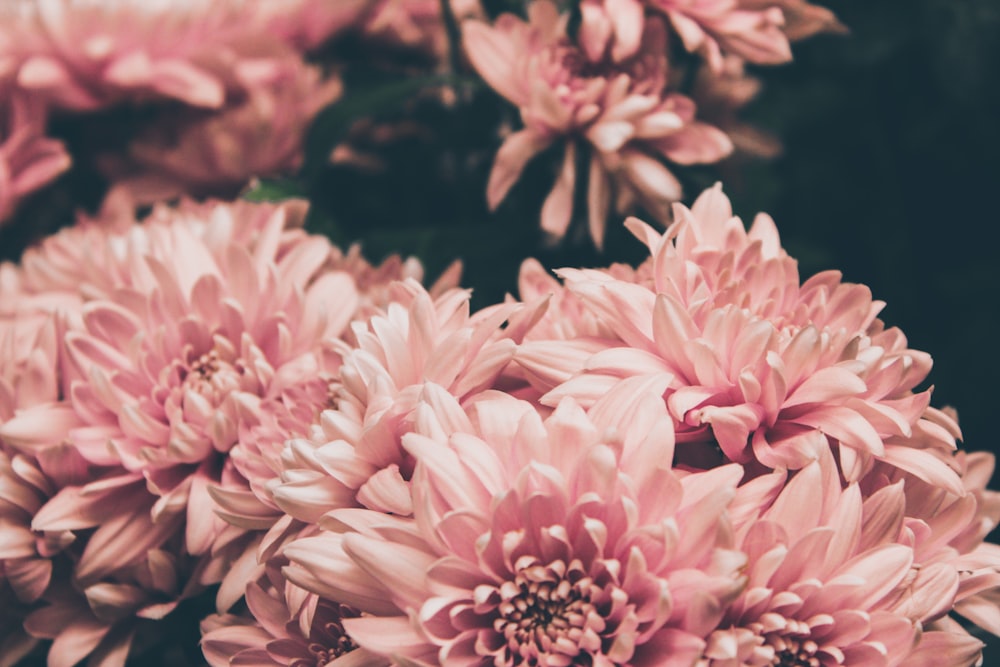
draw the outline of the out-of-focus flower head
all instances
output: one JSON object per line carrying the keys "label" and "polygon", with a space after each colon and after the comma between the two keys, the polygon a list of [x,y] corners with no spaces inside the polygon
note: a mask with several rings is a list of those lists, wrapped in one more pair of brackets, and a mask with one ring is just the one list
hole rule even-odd
{"label": "out-of-focus flower head", "polygon": [[345,631],[363,648],[406,664],[644,664],[669,655],[680,664],[694,664],[725,606],[742,590],[744,555],[731,549],[732,534],[724,514],[743,472],[737,465],[681,477],[671,470],[673,439],[668,416],[654,389],[660,379],[621,386],[588,414],[569,399],[543,420],[533,404],[500,395],[484,397],[469,407],[468,418],[453,398],[418,405],[418,418],[428,429],[403,436],[403,445],[416,461],[412,487],[413,519],[360,509],[335,510],[328,515],[329,531],[288,544],[286,577],[323,597],[353,606],[361,615],[343,620]]}
{"label": "out-of-focus flower head", "polygon": [[196,107],[219,108],[241,63],[257,69],[261,59],[267,60],[270,51],[284,47],[277,39],[272,46],[258,28],[259,22],[244,0],[209,1],[205,0],[128,0],[111,4],[94,0],[13,0],[0,6],[0,79],[51,103],[55,107],[74,110],[95,110],[121,102],[154,99],[174,99]]}
{"label": "out-of-focus flower head", "polygon": [[616,64],[606,59],[592,64],[567,34],[568,14],[561,14],[550,0],[536,0],[529,5],[529,22],[509,14],[501,15],[493,25],[468,20],[463,27],[464,47],[474,67],[492,88],[518,107],[525,127],[507,137],[498,152],[488,184],[487,198],[491,208],[499,205],[532,157],[557,142],[565,142],[561,169],[540,214],[542,228],[555,237],[563,237],[571,220],[577,175],[577,148],[583,144],[589,149],[588,206],[590,235],[600,245],[613,194],[619,211],[639,203],[664,223],[669,218],[669,203],[681,197],[681,185],[661,160],[684,165],[716,162],[733,150],[729,138],[719,129],[695,120],[696,107],[688,97],[669,91],[665,25],[659,18],[649,19],[640,35],[641,48],[635,57]]}
{"label": "out-of-focus flower head", "polygon": [[929,373],[931,361],[928,354],[908,348],[901,331],[886,328],[876,316],[883,306],[865,286],[843,283],[838,272],[823,272],[800,284],[796,262],[785,254],[772,219],[760,214],[748,232],[733,214],[728,200],[717,186],[700,196],[691,209],[676,205],[675,222],[664,235],[633,219],[628,226],[649,247],[651,256],[633,282],[600,270],[560,270],[568,287],[614,335],[596,354],[555,356],[532,340],[520,348],[517,358],[541,389],[551,389],[542,402],[553,406],[567,394],[587,405],[624,378],[652,373],[671,373],[673,380],[664,395],[682,443],[680,461],[716,451],[728,459],[753,467],[798,469],[816,458],[818,450],[834,446],[847,481],[858,481],[879,459],[960,495],[961,483],[950,462],[956,428],[945,415],[929,409],[930,391],[912,391]]}
{"label": "out-of-focus flower head", "polygon": [[[399,47],[424,51],[444,62],[450,45],[443,20],[441,0],[375,0],[373,8],[363,26],[363,32],[366,37]],[[451,10],[458,21],[470,18],[481,18],[483,14],[479,0],[449,0]]]}
{"label": "out-of-focus flower head", "polygon": [[70,166],[70,158],[61,142],[44,136],[45,114],[44,105],[20,93],[14,93],[0,80],[0,174],[0,225],[10,218],[22,198],[49,183]]}
{"label": "out-of-focus flower head", "polygon": [[742,120],[739,115],[742,109],[756,98],[761,88],[760,80],[746,73],[745,63],[739,58],[731,56],[724,58],[721,68],[717,70],[704,65],[699,68],[695,77],[691,92],[692,99],[697,103],[700,115],[707,121],[723,130],[733,142],[735,155],[754,156],[765,158],[774,158],[782,151],[781,144],[774,136]]}
{"label": "out-of-focus flower head", "polygon": [[789,42],[826,31],[839,32],[844,28],[829,10],[798,0],[581,0],[580,42],[589,59],[596,62],[608,55],[617,62],[634,56],[639,50],[644,21],[648,19],[647,13],[665,16],[687,50],[701,54],[713,70],[721,70],[726,56],[731,55],[755,64],[779,64],[792,59]]}
{"label": "out-of-focus flower head", "polygon": [[266,2],[254,2],[254,9],[261,24],[261,31],[280,37],[302,51],[314,49],[330,39],[346,31],[358,29],[380,0],[270,0]]}
{"label": "out-of-focus flower head", "polygon": [[782,29],[789,40],[793,42],[808,38],[821,33],[845,34],[848,30],[837,18],[835,14],[827,8],[812,4],[804,0],[738,0],[739,9],[750,11],[765,11],[771,7],[778,7],[782,11],[784,19]]}
{"label": "out-of-focus flower head", "polygon": [[106,170],[116,187],[123,188],[139,203],[150,203],[171,198],[181,194],[201,196],[231,196],[255,177],[276,177],[296,169],[302,160],[305,132],[316,113],[340,96],[341,84],[337,76],[324,77],[319,68],[307,65],[295,55],[286,59],[263,81],[246,80],[244,89],[217,111],[189,109],[163,111],[155,122],[130,145],[128,157],[121,161],[111,156]]}

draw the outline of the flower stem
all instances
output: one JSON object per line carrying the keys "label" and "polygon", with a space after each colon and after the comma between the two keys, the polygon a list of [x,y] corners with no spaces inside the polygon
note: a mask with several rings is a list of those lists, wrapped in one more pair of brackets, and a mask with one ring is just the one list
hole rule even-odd
{"label": "flower stem", "polygon": [[449,44],[449,61],[452,74],[458,74],[461,68],[461,31],[450,0],[440,0],[442,17]]}

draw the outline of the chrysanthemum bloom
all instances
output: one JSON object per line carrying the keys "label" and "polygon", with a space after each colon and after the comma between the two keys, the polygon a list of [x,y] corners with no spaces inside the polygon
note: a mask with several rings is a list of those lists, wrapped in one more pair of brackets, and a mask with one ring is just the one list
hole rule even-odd
{"label": "chrysanthemum bloom", "polygon": [[338,667],[356,665],[375,667],[387,666],[389,661],[358,648],[345,632],[342,621],[346,617],[356,616],[357,612],[349,607],[320,598],[286,581],[280,568],[288,562],[280,556],[269,561],[262,575],[246,587],[247,614],[221,614],[209,617],[202,622],[202,648],[206,659],[212,667],[253,664],[262,667]]}
{"label": "chrysanthemum bloom", "polygon": [[557,237],[564,235],[571,220],[578,145],[589,147],[588,209],[590,233],[596,244],[601,242],[614,189],[619,211],[638,203],[666,222],[669,202],[680,199],[681,186],[661,160],[683,165],[717,162],[733,149],[729,138],[717,128],[695,120],[696,109],[691,99],[669,90],[665,27],[660,19],[648,19],[638,55],[619,64],[606,61],[592,64],[566,34],[567,14],[560,15],[555,5],[547,0],[537,0],[529,5],[529,23],[505,13],[491,26],[474,20],[463,24],[464,47],[474,67],[492,88],[520,109],[524,128],[508,136],[499,150],[489,180],[487,196],[490,207],[496,207],[518,179],[526,163],[539,152],[560,141],[565,141],[562,166],[541,213],[542,229]]}
{"label": "chrysanthemum bloom", "polygon": [[62,108],[91,111],[123,101],[156,98],[175,99],[196,107],[218,108],[226,100],[226,91],[241,62],[257,69],[271,48],[253,13],[242,0],[217,1],[191,0],[181,3],[168,0],[128,0],[111,4],[89,0],[16,0],[4,3],[0,11],[0,77]]}
{"label": "chrysanthemum bloom", "polygon": [[[3,436],[29,451],[39,445],[34,429],[55,423],[65,426],[65,436],[92,465],[123,467],[129,474],[146,478],[150,492],[160,498],[155,514],[186,513],[187,549],[197,555],[205,552],[224,525],[204,508],[209,483],[245,484],[226,458],[243,423],[256,423],[260,414],[292,404],[295,410],[316,411],[327,402],[327,383],[336,369],[336,357],[325,349],[325,340],[337,337],[352,317],[357,299],[352,278],[344,273],[325,269],[332,248],[327,240],[285,228],[285,208],[258,207],[269,213],[254,231],[239,228],[238,210],[218,205],[202,209],[201,215],[164,209],[123,235],[109,232],[94,251],[76,251],[97,260],[117,257],[118,262],[103,266],[106,279],[117,283],[93,287],[79,280],[75,286],[98,295],[83,306],[82,328],[67,335],[67,351],[82,380],[73,384],[67,402],[25,410],[3,427]],[[59,283],[59,269],[89,276],[91,266],[65,266],[54,243],[36,254],[30,276]]]}
{"label": "chrysanthemum bloom", "polygon": [[[983,542],[1000,521],[1000,494],[986,488],[993,474],[995,462],[993,455],[985,452],[969,453],[961,451],[955,453],[955,464],[959,471],[965,493],[957,495],[881,463],[861,481],[865,497],[881,497],[880,503],[903,517],[893,520],[893,530],[898,533],[896,540],[913,548],[916,566],[924,572],[937,570],[949,573],[954,589],[944,606],[993,634],[1000,635],[1000,545]],[[962,626],[940,613],[920,619],[935,629],[968,641],[967,633]]]}
{"label": "chrysanthemum bloom", "polygon": [[[247,552],[247,531],[267,526],[231,526],[215,515],[209,486],[250,493],[249,482],[228,456],[242,433],[270,419],[291,419],[311,424],[329,399],[329,382],[336,374],[340,356],[328,346],[353,318],[359,302],[353,277],[330,266],[344,259],[323,239],[285,225],[299,218],[299,207],[243,204],[160,207],[143,223],[119,231],[92,225],[63,232],[26,256],[18,285],[22,293],[76,293],[82,302],[76,325],[64,338],[73,380],[61,401],[23,408],[0,427],[0,435],[11,447],[34,457],[66,443],[97,471],[86,486],[65,485],[32,518],[35,531],[66,530],[89,537],[73,551],[72,575],[84,597],[103,596],[97,618],[64,628],[49,621],[88,603],[76,597],[54,596],[27,629],[42,637],[58,632],[54,647],[80,641],[79,632],[125,640],[134,618],[167,613],[178,600],[227,576],[218,598],[223,606],[241,597],[246,558],[227,572],[228,565]],[[91,651],[103,651],[96,639],[73,656],[72,664]],[[127,643],[118,645],[120,657],[127,652]]]}
{"label": "chrysanthemum bloom", "polygon": [[718,187],[703,194],[691,209],[675,206],[676,221],[664,235],[635,220],[628,225],[651,248],[639,283],[615,278],[606,271],[566,269],[560,272],[569,287],[615,336],[577,369],[530,341],[518,351],[518,359],[536,380],[548,377],[553,386],[568,374],[576,376],[554,388],[542,401],[552,406],[568,394],[586,404],[626,377],[655,373],[672,373],[673,380],[664,397],[675,420],[679,442],[692,443],[681,448],[681,460],[719,449],[726,459],[755,467],[798,469],[815,459],[819,448],[835,447],[847,481],[857,481],[879,459],[937,485],[962,494],[960,480],[947,462],[955,445],[954,435],[934,422],[948,417],[929,411],[930,391],[914,393],[913,388],[925,378],[932,364],[928,354],[907,348],[905,337],[896,329],[886,329],[876,315],[882,306],[865,286],[843,283],[838,272],[822,272],[800,285],[796,263],[783,251],[772,219],[761,214],[748,233]]}
{"label": "chrysanthemum bloom", "polygon": [[285,512],[305,522],[316,522],[330,510],[358,505],[393,514],[407,515],[412,511],[408,483],[414,461],[401,445],[400,437],[414,428],[413,410],[421,400],[434,402],[450,395],[466,402],[484,391],[499,387],[499,377],[514,355],[517,327],[500,328],[517,305],[489,311],[488,316],[469,316],[469,292],[451,289],[435,298],[413,280],[395,285],[395,295],[384,314],[353,325],[354,347],[345,349],[331,409],[323,412],[308,437],[290,441],[283,455],[282,483],[273,489],[276,502]]}
{"label": "chrysanthemum bloom", "polygon": [[[36,641],[22,629],[22,623],[30,610],[30,604],[38,600],[49,583],[51,575],[51,562],[38,552],[39,542],[49,547],[30,530],[31,520],[35,512],[52,492],[49,482],[45,476],[29,458],[16,454],[13,458],[0,443],[0,657],[12,664],[33,648]],[[63,546],[57,542],[53,546],[57,549]]]}
{"label": "chrysanthemum bloom", "polygon": [[162,640],[160,620],[172,612],[180,601],[203,591],[205,580],[217,580],[209,556],[192,557],[184,547],[184,516],[182,512],[153,512],[157,497],[148,491],[142,474],[127,475],[109,466],[102,474],[91,474],[89,483],[78,486],[65,486],[34,515],[32,528],[49,533],[61,530],[74,538],[60,556],[63,565],[25,622],[24,627],[34,637],[53,640],[48,653],[49,665],[71,666],[86,658],[94,665],[110,667],[122,665],[137,634]]}
{"label": "chrysanthemum bloom", "polygon": [[702,664],[713,667],[762,667],[766,665],[911,665],[910,653],[924,641],[939,651],[938,664],[965,666],[973,662],[983,644],[966,636],[930,630],[921,636],[922,624],[941,616],[952,607],[960,573],[948,563],[919,563],[914,546],[901,540],[900,529],[904,522],[901,483],[871,495],[863,494],[856,482],[842,489],[840,476],[830,451],[822,451],[817,460],[801,469],[786,483],[786,473],[778,472],[741,488],[740,492],[767,497],[780,488],[774,498],[742,521],[734,520],[741,547],[748,557],[748,587],[727,610],[718,630],[709,638]]}
{"label": "chrysanthemum bloom", "polygon": [[[274,488],[282,477],[297,476],[299,465],[289,463],[284,454],[286,440],[318,438],[317,446],[334,437],[325,433],[323,426],[329,422],[310,400],[285,402],[242,422],[238,436],[238,442],[229,455],[233,466],[246,481],[244,486],[230,484],[209,487],[218,515],[232,526],[261,535],[263,531],[268,531],[257,550],[248,547],[242,566],[251,568],[257,565],[256,552],[279,552],[281,542],[302,529],[302,523],[285,514],[274,497]],[[413,286],[422,276],[422,267],[414,261],[402,262],[399,257],[391,257],[378,267],[368,264],[353,247],[346,256],[334,249],[328,265],[331,269],[348,272],[356,281],[359,302],[354,317],[361,323],[374,316],[385,317],[388,309],[399,308],[400,293],[408,301],[413,294],[391,286],[398,280],[408,280]],[[323,408],[332,408],[343,400],[339,374],[330,384]],[[454,289],[454,271],[445,273],[430,289],[429,296]],[[355,343],[355,332],[343,332],[347,344]]]}
{"label": "chrysanthemum bloom", "polygon": [[791,60],[790,40],[801,39],[823,31],[842,31],[843,27],[829,10],[798,0],[581,0],[580,43],[590,60],[596,62],[609,55],[617,62],[632,57],[641,49],[640,40],[647,11],[665,16],[687,50],[701,54],[712,69],[721,70],[726,55],[732,55],[755,64],[779,64]]}
{"label": "chrysanthemum bloom", "polygon": [[138,203],[150,203],[182,194],[200,196],[233,196],[254,177],[274,177],[293,171],[301,164],[305,132],[317,112],[335,100],[341,92],[341,81],[335,76],[325,78],[319,68],[307,65],[296,55],[276,65],[274,74],[263,82],[247,81],[244,90],[234,95],[219,111],[189,110],[163,112],[158,119],[130,145],[128,157],[110,159],[106,169],[112,183],[127,190]]}
{"label": "chrysanthemum bloom", "polygon": [[[618,388],[588,415],[569,399],[543,420],[532,404],[501,395],[476,401],[471,422],[452,434],[405,434],[402,444],[417,462],[412,485],[414,518],[401,518],[361,509],[336,510],[328,516],[333,531],[291,543],[284,551],[292,563],[285,576],[324,597],[352,606],[363,615],[342,620],[347,633],[359,646],[404,664],[423,665],[690,665],[703,652],[704,638],[719,622],[723,608],[742,589],[743,554],[730,549],[732,534],[724,514],[743,472],[737,465],[680,477],[668,468],[674,448],[670,420],[649,381]],[[417,408],[430,421],[455,424],[465,419],[458,403],[448,399]]]}
{"label": "chrysanthemum bloom", "polygon": [[28,99],[24,94],[13,94],[0,81],[0,97],[4,98],[0,106],[0,224],[10,218],[22,198],[49,183],[70,166],[70,158],[60,141],[44,137],[44,112],[41,105]]}

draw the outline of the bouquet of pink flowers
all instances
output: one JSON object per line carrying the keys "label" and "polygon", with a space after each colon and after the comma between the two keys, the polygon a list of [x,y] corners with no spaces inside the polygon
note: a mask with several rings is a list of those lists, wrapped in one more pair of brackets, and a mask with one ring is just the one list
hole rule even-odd
{"label": "bouquet of pink flowers", "polygon": [[[985,540],[1000,520],[1000,493],[988,490],[995,457],[961,450],[956,411],[931,405],[931,358],[878,318],[884,303],[834,270],[803,277],[766,213],[745,225],[718,184],[683,205],[687,168],[718,162],[735,151],[770,157],[779,145],[737,114],[760,88],[745,68],[790,61],[790,41],[844,28],[829,11],[801,0],[606,0],[499,2],[410,0],[38,1],[6,3],[0,13],[0,217],[31,242],[0,266],[0,665],[402,666],[665,667],[963,667],[981,663],[985,633],[1000,635],[1000,547]],[[519,248],[516,294],[474,306],[454,261],[427,287],[423,263],[394,254],[374,264],[362,255],[334,203],[347,174],[380,178],[436,123],[468,115],[490,126],[455,125],[496,150],[442,151],[452,171],[481,176],[483,207],[515,209],[536,246]],[[548,266],[526,256],[562,240],[601,247],[627,229],[638,260],[595,268]],[[73,177],[100,184],[98,196],[69,197],[73,225],[31,225],[48,188]]]}

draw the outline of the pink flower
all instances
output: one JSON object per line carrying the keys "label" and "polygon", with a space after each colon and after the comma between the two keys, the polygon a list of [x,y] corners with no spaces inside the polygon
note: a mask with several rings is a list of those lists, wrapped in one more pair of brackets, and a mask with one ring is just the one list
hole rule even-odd
{"label": "pink flower", "polygon": [[[274,422],[284,431],[303,432],[325,406],[340,360],[332,346],[360,305],[353,276],[332,266],[359,263],[333,250],[328,241],[293,227],[301,218],[301,205],[272,206],[241,203],[158,207],[144,223],[104,228],[93,221],[64,231],[26,254],[24,266],[4,273],[6,285],[29,314],[54,312],[50,319],[69,328],[58,353],[68,359],[59,392],[34,377],[31,359],[7,381],[11,418],[0,424],[0,439],[21,454],[36,458],[50,479],[40,507],[17,513],[24,536],[70,536],[70,549],[62,553],[75,583],[53,586],[42,596],[43,606],[28,617],[25,627],[33,636],[56,639],[49,656],[70,666],[85,656],[126,655],[136,618],[157,619],[171,612],[178,601],[221,581],[218,603],[223,610],[243,594],[247,573],[256,567],[255,549],[264,530],[277,521],[274,509],[231,525],[215,514],[212,490],[225,490],[229,502],[243,493],[253,510],[261,506],[241,468],[234,464],[241,434]],[[280,451],[283,439],[269,445]]]}
{"label": "pink flower", "polygon": [[389,662],[358,648],[344,631],[343,618],[356,616],[357,612],[349,607],[320,598],[287,582],[279,570],[288,560],[277,557],[269,561],[262,576],[246,586],[247,615],[222,614],[209,617],[202,622],[202,648],[207,661],[213,667],[249,664],[279,667],[337,667],[362,664],[374,667],[388,666]]}
{"label": "pink flower", "polygon": [[254,7],[264,31],[280,37],[300,50],[310,50],[320,46],[329,39],[347,30],[357,29],[379,0],[338,0],[334,2],[327,0],[273,0],[269,2],[256,3]]}
{"label": "pink flower", "polygon": [[748,233],[718,187],[703,194],[691,210],[677,205],[674,224],[664,235],[635,220],[629,227],[651,250],[639,282],[618,279],[604,271],[567,269],[560,272],[568,286],[615,336],[577,367],[579,356],[558,358],[532,341],[519,350],[517,359],[535,379],[553,390],[541,400],[551,406],[568,394],[587,404],[624,378],[652,373],[670,373],[674,378],[664,397],[674,418],[679,442],[700,444],[682,447],[680,461],[699,459],[719,448],[726,458],[752,467],[799,469],[817,457],[819,449],[835,447],[847,481],[858,481],[879,459],[954,493],[961,493],[961,484],[947,460],[955,446],[954,436],[925,417],[931,394],[911,390],[927,376],[931,363],[927,354],[909,349],[900,331],[886,328],[876,316],[881,307],[865,286],[842,283],[838,272],[821,273],[800,285],[796,264],[782,249],[771,218],[761,214]]}
{"label": "pink flower", "polygon": [[254,177],[279,176],[300,167],[305,133],[317,112],[335,100],[340,95],[341,85],[337,77],[323,78],[319,68],[306,65],[296,55],[275,66],[276,72],[263,82],[246,81],[245,91],[231,96],[224,107],[214,112],[190,109],[180,113],[171,108],[130,146],[128,157],[118,160],[112,157],[105,168],[116,187],[125,188],[138,203],[149,203],[182,195],[232,196]]}
{"label": "pink flower", "polygon": [[[269,206],[213,206],[173,210],[161,208],[146,223],[120,235],[91,229],[65,231],[64,236],[89,239],[94,245],[76,249],[54,242],[44,245],[24,272],[57,290],[81,289],[94,297],[83,306],[81,328],[66,335],[66,350],[79,379],[72,384],[67,401],[25,409],[1,428],[5,439],[28,452],[66,438],[93,466],[121,466],[124,474],[145,478],[153,497],[159,498],[154,514],[188,513],[186,546],[193,554],[205,553],[226,525],[202,507],[210,501],[206,488],[212,483],[246,485],[227,457],[243,424],[257,424],[260,414],[290,406],[309,419],[327,400],[327,382],[336,369],[337,357],[325,349],[323,340],[336,337],[352,317],[358,301],[351,276],[325,268],[332,252],[328,241],[285,228],[286,210]],[[90,262],[106,260],[100,267],[65,262],[73,256],[85,256]],[[244,209],[264,216],[234,219]],[[91,276],[103,276],[104,285],[87,285]]]}
{"label": "pink flower", "polygon": [[[888,498],[901,498],[901,484],[874,495],[863,494],[856,482],[843,489],[836,465],[828,450],[785,482],[786,474],[780,471],[741,488],[735,505],[744,502],[758,509],[742,521],[733,520],[747,558],[748,586],[726,611],[722,623],[709,639],[702,664],[712,667],[753,667],[776,664],[843,665],[853,664],[908,665],[908,656],[921,638],[920,622],[938,617],[950,608],[959,575],[955,569],[918,563],[913,546],[899,541],[899,527],[904,520],[903,505]],[[962,637],[941,644],[943,664],[966,665],[970,662],[950,659],[967,652],[968,642]]]}
{"label": "pink flower", "polygon": [[70,158],[60,141],[44,137],[44,110],[41,105],[20,94],[13,94],[0,83],[0,93],[5,99],[0,106],[0,225],[10,218],[22,198],[49,183],[70,166]]}
{"label": "pink flower", "polygon": [[701,54],[713,70],[721,70],[726,54],[757,64],[778,64],[792,60],[789,40],[801,39],[823,31],[838,31],[843,29],[832,13],[825,9],[799,0],[582,0],[580,40],[590,60],[599,62],[609,51],[611,57],[618,62],[633,56],[639,51],[646,9],[667,17],[686,50]]}
{"label": "pink flower", "polygon": [[417,461],[412,482],[414,518],[399,518],[368,510],[346,509],[329,513],[330,524],[341,529],[296,541],[286,547],[288,579],[328,599],[350,604],[363,614],[343,621],[346,632],[363,648],[405,664],[517,665],[522,664],[693,664],[726,604],[742,589],[743,555],[732,550],[725,510],[743,473],[736,465],[682,477],[669,469],[673,446],[670,422],[660,401],[648,393],[654,383],[643,381],[613,392],[588,415],[569,399],[543,421],[533,405],[504,396],[484,397],[471,408],[472,431],[434,432],[433,422],[454,423],[458,403],[423,404],[418,408],[431,426],[427,432],[404,435],[403,445]]}
{"label": "pink flower", "polygon": [[837,19],[833,12],[823,7],[811,4],[803,0],[738,0],[739,7],[744,10],[755,11],[765,11],[772,6],[780,8],[784,16],[784,23],[782,29],[790,41],[798,41],[820,33],[832,33],[843,34],[847,32],[847,28]]}
{"label": "pink flower", "polygon": [[94,110],[126,100],[157,98],[175,99],[197,107],[217,108],[222,105],[238,64],[245,62],[256,68],[279,43],[265,44],[267,36],[260,32],[254,12],[246,10],[245,3],[237,1],[215,2],[192,1],[181,4],[167,0],[132,0],[111,4],[76,0],[17,0],[5,3],[0,14],[0,79],[53,103],[57,107],[78,110]]}
{"label": "pink flower", "polygon": [[691,93],[704,119],[723,130],[733,142],[735,154],[771,158],[781,153],[782,147],[779,141],[769,133],[745,122],[740,117],[740,111],[759,94],[761,86],[760,80],[746,74],[744,61],[734,56],[724,57],[721,67],[717,71],[705,65],[698,69]]}
{"label": "pink flower", "polygon": [[949,596],[940,596],[937,611],[920,619],[955,638],[955,642],[968,637],[965,630],[942,616],[943,611],[950,609],[991,633],[1000,635],[1000,546],[983,541],[1000,522],[1000,493],[985,489],[994,472],[995,460],[993,454],[956,452],[953,464],[959,469],[965,494],[958,495],[937,487],[902,471],[880,464],[861,482],[866,497],[879,498],[879,503],[906,516],[893,522],[893,529],[899,532],[894,539],[913,548],[916,565],[927,578],[949,576],[952,587]]}
{"label": "pink flower", "polygon": [[485,316],[469,317],[469,292],[451,289],[434,298],[414,280],[396,284],[394,297],[384,313],[353,325],[354,346],[345,349],[331,409],[323,412],[307,438],[291,439],[282,456],[281,482],[273,488],[274,499],[285,512],[305,522],[315,522],[332,509],[359,506],[406,516],[412,511],[408,483],[414,461],[400,444],[401,435],[415,428],[414,411],[420,400],[436,402],[452,396],[464,402],[500,385],[500,376],[514,354],[516,327],[500,327],[517,305],[492,311]]}
{"label": "pink flower", "polygon": [[[263,543],[271,543],[290,530],[294,532],[301,525],[291,520],[279,506],[274,491],[282,476],[294,476],[296,472],[287,472],[288,462],[282,455],[287,441],[319,437],[325,443],[325,436],[317,436],[327,422],[322,413],[317,413],[313,401],[305,400],[272,405],[270,409],[241,424],[237,443],[228,454],[233,466],[246,481],[246,486],[228,484],[208,488],[218,515],[229,524],[248,531],[269,531]],[[414,261],[404,263],[398,257],[390,257],[380,266],[374,267],[365,261],[355,247],[344,257],[335,248],[329,266],[334,270],[345,271],[355,278],[359,299],[354,318],[363,322],[374,316],[384,317],[398,290],[390,287],[395,281],[407,279],[413,282],[422,276],[422,267]],[[339,378],[331,381],[322,408],[332,407],[341,400]],[[345,338],[354,341],[354,333],[344,332]],[[449,290],[451,276],[442,277]]]}
{"label": "pink flower", "polygon": [[638,202],[666,222],[669,202],[679,199],[682,187],[660,159],[683,165],[717,162],[732,150],[731,142],[720,130],[695,120],[695,106],[689,98],[667,90],[668,78],[665,28],[657,18],[647,21],[640,54],[621,63],[589,63],[581,49],[570,40],[566,32],[567,14],[560,15],[555,5],[547,0],[538,0],[529,5],[529,23],[506,13],[492,27],[475,20],[463,24],[464,45],[472,65],[493,89],[519,108],[525,127],[507,137],[496,156],[486,195],[491,208],[499,205],[532,157],[556,142],[565,141],[562,167],[542,210],[542,228],[557,238],[564,236],[571,219],[578,146],[590,149],[588,192],[589,227],[592,238],[600,245],[613,188],[617,190],[617,209],[625,209]]}

